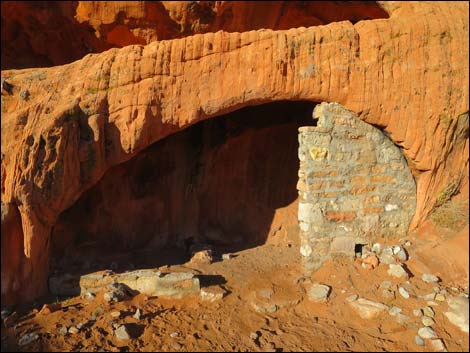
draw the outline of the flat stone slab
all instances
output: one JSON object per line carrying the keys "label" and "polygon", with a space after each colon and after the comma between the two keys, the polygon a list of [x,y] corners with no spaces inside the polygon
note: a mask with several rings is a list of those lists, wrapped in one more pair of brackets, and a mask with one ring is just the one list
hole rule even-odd
{"label": "flat stone slab", "polygon": [[181,272],[163,273],[157,270],[138,270],[121,274],[112,274],[105,272],[93,273],[82,276],[74,276],[68,275],[51,277],[49,281],[50,292],[55,295],[77,295],[87,293],[96,293],[103,288],[113,283],[121,283],[136,291],[149,296],[160,296],[173,298],[177,299],[187,295],[199,295],[200,289],[200,284],[199,279],[194,274],[187,272]]}
{"label": "flat stone slab", "polygon": [[348,304],[358,313],[361,318],[366,319],[372,319],[377,317],[384,311],[388,310],[388,306],[381,303],[371,301],[363,298],[359,298],[359,299]]}
{"label": "flat stone slab", "polygon": [[469,299],[464,297],[450,297],[447,301],[449,307],[449,311],[443,313],[450,322],[460,328],[464,333],[469,333]]}
{"label": "flat stone slab", "polygon": [[331,287],[321,284],[313,284],[308,290],[308,297],[310,301],[317,302],[325,302],[327,299],[331,290]]}

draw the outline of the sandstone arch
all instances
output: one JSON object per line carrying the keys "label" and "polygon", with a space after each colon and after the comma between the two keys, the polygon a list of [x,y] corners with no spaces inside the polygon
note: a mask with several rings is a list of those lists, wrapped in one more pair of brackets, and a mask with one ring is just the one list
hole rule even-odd
{"label": "sandstone arch", "polygon": [[[1,71],[3,76],[13,85],[13,94],[2,94],[2,217],[16,218],[12,224],[21,224],[24,239],[19,276],[12,272],[11,263],[2,265],[2,297],[10,301],[31,299],[45,289],[50,231],[60,213],[74,203],[82,193],[95,184],[111,166],[127,161],[148,145],[196,122],[250,105],[277,100],[336,101],[355,112],[364,121],[382,127],[403,150],[417,183],[417,208],[412,227],[420,223],[429,213],[439,196],[468,189],[468,3],[383,3],[391,18],[372,21],[334,23],[324,26],[277,31],[263,30],[240,33],[210,33],[169,41],[154,42],[146,46],[131,46],[85,57],[71,64],[51,69]],[[2,232],[2,247],[15,248]],[[25,89],[29,92],[29,99],[19,97]]]}

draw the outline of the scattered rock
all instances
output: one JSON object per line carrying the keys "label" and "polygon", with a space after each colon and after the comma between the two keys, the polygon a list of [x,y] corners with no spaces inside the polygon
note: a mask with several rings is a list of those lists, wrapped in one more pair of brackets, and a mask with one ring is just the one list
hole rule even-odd
{"label": "scattered rock", "polygon": [[423,274],[422,276],[422,280],[427,283],[439,282],[439,278],[436,276],[432,274]]}
{"label": "scattered rock", "polygon": [[234,255],[230,253],[225,253],[227,254],[223,254],[222,257],[223,260],[229,260],[235,257],[234,256]]}
{"label": "scattered rock", "polygon": [[254,310],[260,313],[266,314],[267,313],[273,313],[277,311],[278,310],[278,306],[276,304],[260,302],[256,301],[252,301],[251,304]]}
{"label": "scattered rock", "polygon": [[382,247],[380,243],[375,243],[374,245],[373,243],[372,250],[373,252],[377,254],[380,254]]}
{"label": "scattered rock", "polygon": [[173,351],[180,351],[182,349],[182,345],[177,342],[174,342],[171,344],[173,349],[175,350]]}
{"label": "scattered rock", "polygon": [[84,325],[84,323],[80,323],[76,325],[77,329],[80,330],[81,330],[81,329]]}
{"label": "scattered rock", "polygon": [[389,289],[392,288],[393,285],[391,281],[386,280],[386,281],[381,282],[380,287],[381,288],[385,289]]}
{"label": "scattered rock", "polygon": [[171,332],[169,336],[172,338],[175,338],[179,336],[179,333],[177,332],[172,332],[172,334]]}
{"label": "scattered rock", "polygon": [[403,298],[408,299],[410,298],[410,296],[406,289],[401,286],[399,286],[398,289],[398,291]]}
{"label": "scattered rock", "polygon": [[437,334],[436,333],[432,328],[428,327],[423,327],[418,330],[418,334],[421,338],[426,339],[438,338]]}
{"label": "scattered rock", "polygon": [[440,293],[439,293],[435,296],[434,300],[441,302],[445,301],[445,299],[446,299],[444,294]]}
{"label": "scattered rock", "polygon": [[79,331],[79,329],[77,327],[73,326],[71,326],[68,330],[69,333],[73,334],[77,334]]}
{"label": "scattered rock", "polygon": [[392,246],[392,251],[394,255],[396,255],[403,249],[399,246]]}
{"label": "scattered rock", "polygon": [[250,333],[250,337],[253,341],[254,340],[258,339],[259,335],[257,332],[254,332]]}
{"label": "scattered rock", "polygon": [[395,260],[393,256],[393,251],[391,247],[388,246],[383,248],[379,256],[379,261],[382,263],[387,264],[391,264],[395,263]]}
{"label": "scattered rock", "polygon": [[62,335],[66,335],[68,331],[67,327],[66,326],[62,326],[59,331],[60,334]]}
{"label": "scattered rock", "polygon": [[419,297],[427,301],[431,301],[435,299],[436,294],[434,293],[428,293],[430,294],[426,294]]}
{"label": "scattered rock", "polygon": [[408,274],[402,266],[403,265],[397,264],[389,264],[389,269],[387,272],[389,275],[398,278],[408,278]]}
{"label": "scattered rock", "polygon": [[411,320],[410,319],[409,316],[405,315],[401,313],[397,313],[399,314],[396,314],[396,319],[395,321],[400,324],[404,324]]}
{"label": "scattered rock", "polygon": [[429,343],[430,347],[435,351],[447,351],[443,342],[441,339],[433,339],[429,341]]}
{"label": "scattered rock", "polygon": [[321,284],[313,284],[308,290],[308,299],[314,302],[325,302],[327,299],[331,290],[331,287]]}
{"label": "scattered rock", "polygon": [[414,309],[413,311],[413,315],[417,317],[419,317],[423,316],[423,313],[421,309]]}
{"label": "scattered rock", "polygon": [[450,322],[460,328],[464,332],[469,333],[469,299],[463,296],[453,297],[446,299],[449,307],[449,311],[444,313],[444,314]]}
{"label": "scattered rock", "polygon": [[415,343],[420,346],[424,346],[425,342],[424,341],[420,336],[416,335],[414,338]]}
{"label": "scattered rock", "polygon": [[370,255],[368,256],[362,260],[363,262],[366,266],[365,268],[369,269],[373,269],[377,267],[379,263],[379,261],[375,255]]}
{"label": "scattered rock", "polygon": [[395,254],[396,257],[399,261],[404,262],[408,260],[408,255],[406,251],[402,248],[400,248],[399,252]]}
{"label": "scattered rock", "polygon": [[345,299],[347,303],[348,302],[352,302],[358,299],[358,295],[354,294],[354,295],[349,296]]}
{"label": "scattered rock", "polygon": [[435,324],[435,322],[432,318],[427,316],[423,316],[422,319],[422,324],[425,326],[431,326]]}
{"label": "scattered rock", "polygon": [[86,292],[84,295],[84,298],[90,300],[94,299],[96,296],[95,294],[90,292]]}
{"label": "scattered rock", "polygon": [[133,316],[133,318],[137,319],[138,320],[142,319],[141,318],[141,312],[139,308],[138,308]]}
{"label": "scattered rock", "polygon": [[118,329],[121,325],[119,323],[115,322],[113,322],[112,325],[114,329]]}
{"label": "scattered rock", "polygon": [[110,302],[118,302],[126,299],[129,298],[130,294],[129,290],[128,290],[127,286],[121,283],[113,283],[107,286],[107,291],[105,292],[103,297],[105,301]]}
{"label": "scattered rock", "polygon": [[217,286],[215,288],[214,286],[212,287],[201,288],[200,295],[202,300],[212,302],[219,300],[220,300],[225,296],[227,292],[222,288]]}
{"label": "scattered rock", "polygon": [[44,304],[42,308],[39,313],[45,315],[51,314],[52,313],[61,309],[61,304],[59,303],[53,303],[49,304]]}
{"label": "scattered rock", "polygon": [[212,251],[211,249],[206,249],[208,250],[203,250],[195,252],[192,256],[190,262],[192,264],[210,264],[214,261]]}
{"label": "scattered rock", "polygon": [[18,344],[19,346],[23,346],[27,345],[31,343],[39,338],[39,335],[34,333],[28,333],[24,335],[19,339]]}
{"label": "scattered rock", "polygon": [[122,340],[129,340],[130,338],[130,336],[125,325],[122,325],[114,331],[115,335],[116,335],[117,339]]}
{"label": "scattered rock", "polygon": [[380,315],[384,311],[388,309],[388,307],[381,303],[371,301],[363,298],[359,298],[358,300],[349,303],[352,307],[359,315],[362,319],[371,319],[376,317]]}
{"label": "scattered rock", "polygon": [[408,240],[406,240],[403,245],[406,247],[409,247],[413,244]]}
{"label": "scattered rock", "polygon": [[394,316],[401,312],[403,310],[400,308],[395,306],[391,306],[393,307],[389,310],[389,315]]}
{"label": "scattered rock", "polygon": [[382,297],[388,301],[395,299],[395,291],[388,289],[383,289],[382,292]]}
{"label": "scattered rock", "polygon": [[423,308],[422,309],[424,316],[425,316],[433,318],[435,316],[435,312],[434,311],[431,307],[428,306]]}
{"label": "scattered rock", "polygon": [[121,312],[119,311],[112,311],[110,314],[111,317],[115,318],[119,318],[121,314]]}

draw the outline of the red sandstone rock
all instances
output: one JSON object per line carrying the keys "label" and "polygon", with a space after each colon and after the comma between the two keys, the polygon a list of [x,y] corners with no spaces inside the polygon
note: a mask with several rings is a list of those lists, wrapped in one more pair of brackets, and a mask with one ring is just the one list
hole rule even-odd
{"label": "red sandstone rock", "polygon": [[61,309],[61,304],[59,303],[53,303],[49,304],[44,304],[42,308],[39,313],[45,315],[51,314],[52,313]]}
{"label": "red sandstone rock", "polygon": [[[419,225],[438,202],[461,190],[468,190],[468,108],[468,3],[384,2],[380,5],[389,13],[390,18],[368,21],[331,23],[326,26],[292,29],[285,31],[260,30],[241,33],[207,33],[170,41],[154,42],[146,46],[136,45],[87,56],[71,64],[52,68],[1,71],[13,87],[13,95],[2,94],[2,179],[2,301],[10,303],[32,299],[45,291],[49,257],[49,241],[52,228],[61,212],[73,205],[83,193],[97,182],[110,167],[130,159],[150,144],[203,119],[211,118],[244,106],[279,100],[335,101],[354,111],[364,121],[382,127],[403,150],[417,183],[418,204],[412,227]],[[20,98],[20,93],[27,88],[29,99]]]}
{"label": "red sandstone rock", "polygon": [[373,269],[378,266],[379,262],[376,256],[372,255],[371,255],[362,260],[363,263],[366,264],[366,268],[369,269]]}

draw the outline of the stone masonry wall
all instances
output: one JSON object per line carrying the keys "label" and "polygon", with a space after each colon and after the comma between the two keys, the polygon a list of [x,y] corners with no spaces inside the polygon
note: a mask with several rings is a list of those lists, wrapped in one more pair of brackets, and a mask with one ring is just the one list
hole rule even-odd
{"label": "stone masonry wall", "polygon": [[314,119],[318,119],[317,126],[299,127],[299,157],[300,163],[298,184],[299,200],[298,218],[300,228],[301,248],[306,274],[317,270],[326,259],[331,256],[331,247],[333,239],[340,239],[343,244],[365,244],[380,238],[396,238],[405,236],[416,206],[416,186],[413,177],[399,148],[378,129],[360,120],[350,111],[336,103],[323,103],[317,105],[313,113]]}

